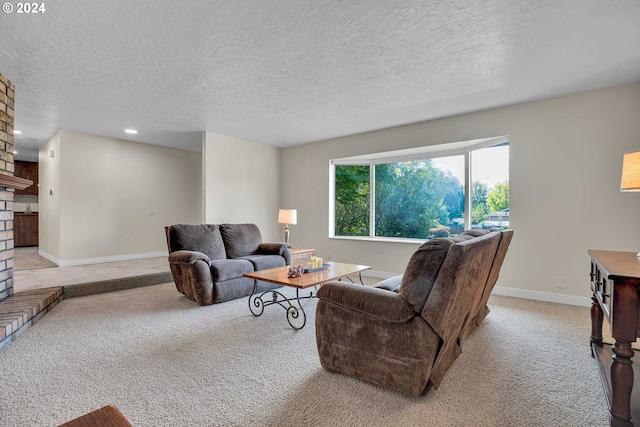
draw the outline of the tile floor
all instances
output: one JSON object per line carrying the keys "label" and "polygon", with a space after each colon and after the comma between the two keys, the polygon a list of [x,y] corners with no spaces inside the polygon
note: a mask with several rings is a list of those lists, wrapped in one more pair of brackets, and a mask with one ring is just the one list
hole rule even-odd
{"label": "tile floor", "polygon": [[127,261],[123,261],[67,267],[58,267],[30,270],[14,271],[14,293],[28,290],[98,281],[115,279],[170,271],[167,257],[158,257]]}

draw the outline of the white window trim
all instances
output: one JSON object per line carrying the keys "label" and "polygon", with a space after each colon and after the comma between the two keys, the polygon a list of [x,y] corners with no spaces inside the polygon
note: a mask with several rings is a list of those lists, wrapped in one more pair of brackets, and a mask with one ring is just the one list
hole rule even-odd
{"label": "white window trim", "polygon": [[[509,142],[508,134],[502,136],[428,146],[373,154],[334,159],[330,160],[329,181],[329,239],[338,239],[393,242],[404,243],[414,243],[425,239],[405,238],[394,238],[375,236],[375,168],[370,168],[370,219],[369,236],[335,236],[335,166],[362,165],[374,166],[378,164],[394,163],[454,156],[463,154],[465,163],[465,188],[470,192],[472,187],[471,178],[471,152],[484,148],[500,145]],[[464,226],[466,230],[471,228],[471,200],[470,193],[465,192]]]}

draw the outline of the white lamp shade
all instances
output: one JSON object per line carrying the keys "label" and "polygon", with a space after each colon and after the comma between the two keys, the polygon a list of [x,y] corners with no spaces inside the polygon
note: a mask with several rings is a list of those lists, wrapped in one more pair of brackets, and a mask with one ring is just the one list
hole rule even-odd
{"label": "white lamp shade", "polygon": [[278,219],[278,223],[283,224],[293,224],[293,225],[297,224],[297,209],[281,209],[279,210]]}
{"label": "white lamp shade", "polygon": [[640,191],[640,151],[636,151],[624,154],[623,160],[622,175],[620,189],[622,191]]}

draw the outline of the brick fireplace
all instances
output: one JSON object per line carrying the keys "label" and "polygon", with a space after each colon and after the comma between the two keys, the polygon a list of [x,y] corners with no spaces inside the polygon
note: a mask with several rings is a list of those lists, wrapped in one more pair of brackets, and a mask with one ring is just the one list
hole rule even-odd
{"label": "brick fireplace", "polygon": [[[14,189],[0,186],[0,302],[13,294],[13,221],[13,211]],[[14,139],[13,135],[15,86],[0,73],[0,173],[14,175]]]}
{"label": "brick fireplace", "polygon": [[39,319],[48,311],[55,306],[62,297],[62,287],[48,288],[14,293],[14,243],[13,226],[14,220],[13,206],[15,189],[23,189],[33,183],[20,177],[14,177],[14,144],[15,86],[4,76],[0,73],[0,350],[6,346],[22,332]]}

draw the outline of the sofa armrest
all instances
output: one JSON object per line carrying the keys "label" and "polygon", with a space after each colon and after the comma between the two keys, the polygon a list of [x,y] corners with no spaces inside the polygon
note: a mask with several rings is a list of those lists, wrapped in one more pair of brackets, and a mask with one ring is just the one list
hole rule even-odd
{"label": "sofa armrest", "polygon": [[258,247],[256,253],[263,254],[282,255],[285,249],[292,247],[287,243],[273,242],[275,243],[266,243],[262,242]]}
{"label": "sofa armrest", "polygon": [[410,305],[397,293],[383,289],[376,288],[337,281],[334,281],[323,284],[317,293],[317,297],[324,301],[331,302],[340,306],[382,319],[394,323],[405,323],[411,320],[416,314]]}
{"label": "sofa armrest", "polygon": [[211,263],[209,258],[206,254],[196,251],[181,250],[173,252],[169,255],[169,264],[173,279],[179,292],[194,300],[200,305],[209,305],[217,302],[214,294],[212,277],[210,269]]}
{"label": "sofa armrest", "polygon": [[285,265],[290,265],[292,261],[291,245],[287,243],[277,242],[269,243],[262,242],[258,247],[256,251],[257,254],[263,254],[278,255],[282,256],[285,260]]}
{"label": "sofa armrest", "polygon": [[169,264],[192,264],[198,261],[203,261],[210,266],[211,262],[208,256],[202,252],[194,251],[180,250],[182,251],[176,251],[169,254]]}

